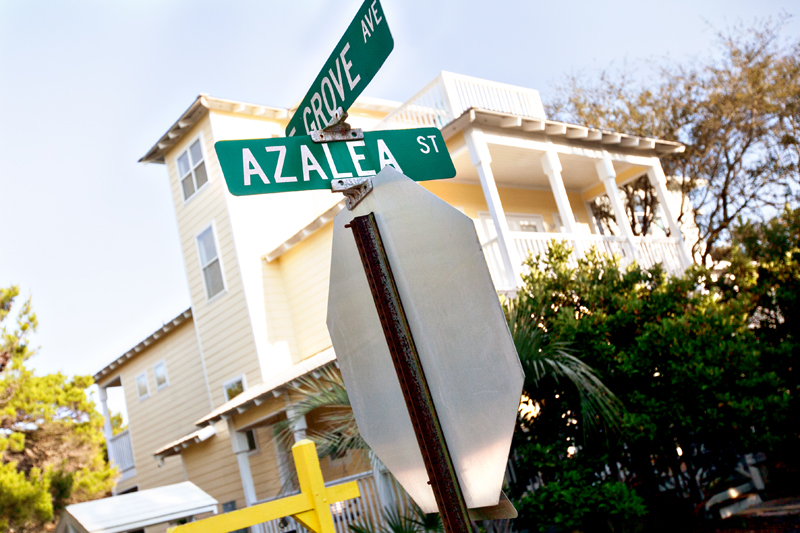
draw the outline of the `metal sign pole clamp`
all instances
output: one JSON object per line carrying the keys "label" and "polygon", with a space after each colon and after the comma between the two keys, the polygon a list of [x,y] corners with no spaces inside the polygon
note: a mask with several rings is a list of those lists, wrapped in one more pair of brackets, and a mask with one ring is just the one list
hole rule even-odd
{"label": "metal sign pole clamp", "polygon": [[321,143],[341,141],[364,140],[363,130],[360,128],[353,129],[346,121],[349,115],[340,107],[335,111],[331,120],[327,126],[321,130],[313,131],[310,134],[312,141],[316,143]]}

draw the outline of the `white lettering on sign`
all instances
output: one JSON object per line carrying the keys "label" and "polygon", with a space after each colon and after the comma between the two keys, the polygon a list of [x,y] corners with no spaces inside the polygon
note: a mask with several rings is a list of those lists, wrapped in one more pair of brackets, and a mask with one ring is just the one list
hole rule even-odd
{"label": "white lettering on sign", "polygon": [[[336,89],[340,99],[344,101],[344,88],[341,71],[341,66],[338,60],[336,62],[337,74],[334,76],[333,69],[329,69],[329,74],[334,86]],[[334,104],[334,108],[336,107]]]}
{"label": "white lettering on sign", "polygon": [[361,22],[362,28],[362,32],[364,39],[364,43],[366,43],[368,38],[374,30],[374,27],[378,25],[383,19],[378,14],[376,7],[377,0],[372,3],[372,4]]}
{"label": "white lettering on sign", "polygon": [[[425,137],[419,136],[416,141],[423,147],[419,149],[421,153],[427,154],[431,152],[431,148],[426,143]],[[436,153],[439,153],[438,147],[436,144],[436,140],[435,135],[430,135],[426,137],[430,139]]]}
{"label": "white lettering on sign", "polygon": [[[353,90],[362,78],[358,75],[353,78],[351,72],[353,62],[346,59],[346,55],[350,48],[349,41],[344,47],[335,61],[336,73],[333,68],[329,68],[328,73],[320,82],[319,90],[314,93],[310,100],[310,105],[303,108],[302,113],[306,134],[326,127],[330,119],[326,118],[323,112],[323,105],[329,116],[332,117],[340,102],[345,100],[345,87],[343,78],[347,79],[349,90]],[[384,18],[378,17],[374,5],[370,17],[374,16],[374,24],[379,23]],[[289,135],[294,136],[297,130],[293,128]]]}
{"label": "white lettering on sign", "polygon": [[[311,115],[311,111],[310,108],[306,107],[303,112],[303,119],[307,132],[316,130],[316,123],[312,121],[311,126],[307,121],[307,115]],[[294,130],[293,128],[292,135],[289,136],[294,136]]]}
{"label": "white lettering on sign", "polygon": [[366,146],[364,141],[351,141],[346,143],[349,152],[358,176],[361,177],[377,175],[374,170],[362,170],[360,161],[365,160],[366,156],[362,154],[357,154],[354,148]]}
{"label": "white lettering on sign", "polygon": [[378,139],[377,142],[379,157],[379,162],[381,171],[385,166],[391,164],[397,171],[402,173],[402,170],[393,155],[389,150],[383,139]]}
{"label": "white lettering on sign", "polygon": [[327,121],[322,113],[322,107],[321,98],[319,93],[315,93],[311,99],[311,104],[317,126],[320,130],[325,127],[327,123]]}
{"label": "white lettering on sign", "polygon": [[374,16],[375,22],[376,25],[380,23],[383,19],[379,16],[375,6],[377,2],[377,0],[375,0],[371,5],[371,10]]}
{"label": "white lettering on sign", "polygon": [[[321,92],[322,98],[328,113],[332,116],[335,111],[336,107],[336,100],[331,82],[328,77],[324,77],[322,81],[321,86]],[[326,84],[331,98],[329,103],[329,101],[325,90]]]}
{"label": "white lettering on sign", "polygon": [[253,174],[257,174],[265,185],[270,183],[267,177],[252,153],[249,148],[243,148],[242,150],[244,174],[244,185],[248,187],[251,183],[251,177]]}
{"label": "white lettering on sign", "polygon": [[[316,146],[310,140],[306,143],[293,142],[288,145],[281,144],[265,146],[259,161],[252,153],[253,147],[242,147],[243,184],[248,187],[252,184],[254,175],[258,176],[264,185],[295,183],[316,180],[325,180],[374,176],[387,166],[391,166],[399,172],[403,170],[384,139],[376,138],[373,146],[370,140],[356,140],[339,143],[322,143]],[[435,135],[415,137],[422,154],[433,154],[439,151]],[[406,161],[414,161],[415,156],[412,147],[408,146],[405,150]],[[402,140],[400,146],[394,145],[396,150],[404,150]],[[264,170],[272,170],[270,177]]]}
{"label": "white lettering on sign", "polygon": [[286,150],[286,146],[274,146],[265,148],[267,152],[279,152],[274,178],[276,182],[282,183],[295,182],[297,181],[297,177],[293,176],[281,176],[285,160]]}
{"label": "white lettering on sign", "polygon": [[310,181],[310,173],[312,170],[318,172],[321,178],[327,180],[328,178],[322,167],[306,145],[301,145],[302,162],[303,170],[303,181]]}
{"label": "white lettering on sign", "polygon": [[350,72],[350,68],[352,68],[352,62],[348,62],[345,57],[345,55],[350,47],[349,41],[345,46],[340,54],[341,61],[345,71],[345,74],[349,84],[350,90],[353,90],[360,80],[360,75],[356,76],[355,80],[352,79]]}
{"label": "white lettering on sign", "polygon": [[352,173],[345,172],[341,173],[337,171],[330,149],[327,143],[322,145],[329,166],[331,170],[333,179],[347,178],[351,178],[353,177]]}

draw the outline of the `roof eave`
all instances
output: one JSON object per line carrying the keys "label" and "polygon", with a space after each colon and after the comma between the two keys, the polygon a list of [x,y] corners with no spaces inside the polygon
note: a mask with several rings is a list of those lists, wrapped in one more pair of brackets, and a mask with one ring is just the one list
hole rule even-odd
{"label": "roof eave", "polygon": [[632,152],[639,155],[660,156],[685,151],[685,146],[677,142],[664,140],[653,137],[646,137],[627,134],[558,121],[529,117],[477,108],[470,108],[460,116],[443,127],[442,131],[444,138],[448,139],[474,122],[487,126],[501,128],[508,131],[532,135],[543,135],[550,139],[580,146]]}
{"label": "roof eave", "polygon": [[166,323],[152,334],[111,363],[93,375],[94,382],[98,382],[113,370],[140,352],[173,329],[192,317],[192,310],[189,308]]}
{"label": "roof eave", "polygon": [[289,118],[287,109],[237,101],[214,97],[202,92],[181,116],[146,154],[138,160],[142,163],[154,163],[165,164],[165,154],[179,142],[198,121],[210,110],[241,114],[263,118],[271,118],[280,120]]}

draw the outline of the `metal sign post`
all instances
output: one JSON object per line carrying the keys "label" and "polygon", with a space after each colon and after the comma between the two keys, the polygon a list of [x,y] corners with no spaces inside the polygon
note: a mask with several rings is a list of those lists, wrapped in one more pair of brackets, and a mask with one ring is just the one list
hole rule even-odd
{"label": "metal sign post", "polygon": [[469,533],[469,516],[442,430],[403,307],[373,213],[356,217],[346,226],[352,229],[380,320],[415,433],[446,533]]}

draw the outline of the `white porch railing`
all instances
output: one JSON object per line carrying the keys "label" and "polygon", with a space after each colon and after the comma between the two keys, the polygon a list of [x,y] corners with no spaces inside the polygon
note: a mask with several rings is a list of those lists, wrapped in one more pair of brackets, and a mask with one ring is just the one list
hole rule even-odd
{"label": "white porch railing", "polygon": [[539,93],[535,90],[442,71],[440,75],[409,100],[384,118],[374,129],[398,129],[422,127],[436,127],[440,129],[472,107],[536,118],[546,118]]}
{"label": "white porch railing", "polygon": [[[587,234],[544,233],[524,232],[509,232],[519,260],[524,260],[530,255],[545,254],[550,240],[566,241],[573,251],[570,261],[570,266],[577,266],[577,258],[582,258],[593,246],[600,252],[620,256],[622,267],[627,266],[635,260],[647,269],[660,262],[668,273],[679,274],[684,270],[680,260],[678,239],[662,237],[634,237],[631,241],[624,237]],[[517,286],[505,274],[497,238],[485,242],[482,246],[492,278],[498,290],[510,290]]]}
{"label": "white porch railing", "polygon": [[[371,523],[378,527],[383,522],[382,511],[384,507],[392,508],[397,505],[407,508],[411,503],[410,497],[394,482],[388,483],[387,488],[391,493],[382,495],[376,484],[375,478],[371,471],[351,476],[327,483],[328,487],[356,480],[361,495],[357,498],[335,503],[330,506],[333,517],[336,533],[350,533],[349,525],[353,524]],[[262,524],[265,533],[281,533],[280,520],[273,520]],[[291,518],[287,518],[288,530],[295,530],[299,533],[309,533],[306,529]],[[284,498],[299,492],[294,492],[259,501],[256,503],[262,503],[280,498]]]}
{"label": "white porch railing", "polygon": [[109,449],[109,456],[114,465],[118,466],[124,477],[126,471],[133,469],[135,465],[130,435],[129,430],[124,430],[111,438],[108,443]]}

